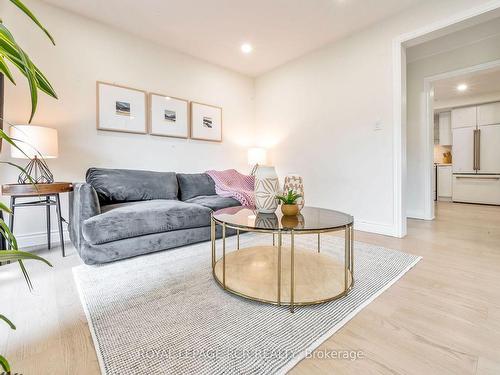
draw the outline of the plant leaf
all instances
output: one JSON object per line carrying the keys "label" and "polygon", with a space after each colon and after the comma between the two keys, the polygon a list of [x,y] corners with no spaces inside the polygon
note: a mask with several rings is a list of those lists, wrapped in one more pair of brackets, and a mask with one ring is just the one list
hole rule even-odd
{"label": "plant leaf", "polygon": [[24,277],[29,290],[32,291],[33,289],[33,285],[30,278],[28,273],[26,269],[22,260],[18,260],[18,262]]}
{"label": "plant leaf", "polygon": [[[0,29],[0,51],[5,57],[7,59],[13,63],[16,67],[23,75],[27,76],[24,64],[19,52],[19,47],[8,30],[4,27]],[[50,96],[57,99],[57,96],[53,88],[47,79],[43,74],[37,67],[33,65],[35,72],[37,82],[40,89],[41,90]]]}
{"label": "plant leaf", "polygon": [[[4,59],[1,55],[0,57],[0,70],[14,85],[16,84],[11,72],[10,71],[10,70],[6,64]],[[1,50],[0,52],[1,54]]]}
{"label": "plant leaf", "polygon": [[0,355],[0,365],[7,374],[10,374],[10,366],[8,362],[5,357],[4,357]]}
{"label": "plant leaf", "polygon": [[33,65],[35,69],[36,77],[38,83],[38,87],[39,87],[41,91],[56,99],[58,99],[58,97],[55,91],[52,86],[48,80],[40,70],[34,65]]}
{"label": "plant leaf", "polygon": [[0,314],[0,320],[2,320],[8,324],[6,325],[9,325],[12,330],[16,330],[16,328],[14,324],[9,319],[3,315]]}
{"label": "plant leaf", "polygon": [[[0,138],[5,140],[7,142],[12,146],[14,147],[24,154],[24,156],[28,158],[29,159],[30,157],[18,146],[17,145],[11,137],[7,135],[3,129],[0,129]],[[5,122],[2,118],[0,117],[1,120]]]}
{"label": "plant leaf", "polygon": [[[22,153],[23,153],[26,158],[31,159],[32,157],[25,153],[23,149],[18,146],[17,143],[22,143],[27,145],[31,147],[38,155],[38,156],[41,160],[45,160],[42,154],[28,143],[25,141],[10,137],[1,129],[0,130],[0,137],[5,140],[10,144],[17,149]],[[17,129],[16,125],[14,125],[0,117],[0,121],[1,120],[6,123],[11,127],[15,129]],[[15,165],[18,169],[22,169],[23,172],[27,174],[23,169],[19,165]],[[31,178],[32,177],[28,176],[29,179],[32,184],[36,184],[35,183]],[[20,131],[23,133],[25,132]]]}
{"label": "plant leaf", "polygon": [[[10,32],[4,25],[0,23],[0,34],[5,42],[17,51],[19,57],[22,63],[21,70],[26,77],[28,81],[30,90],[31,100],[31,114],[28,123],[31,123],[32,120],[36,111],[37,104],[38,98],[38,89],[37,82],[34,69],[33,64],[26,53],[22,49],[15,41],[14,38]],[[8,57],[7,53],[5,57]]]}
{"label": "plant leaf", "polygon": [[[17,69],[26,77],[26,73],[23,67],[23,64],[18,52],[13,47],[11,44],[0,38],[0,50],[10,62],[14,64]],[[58,98],[56,93],[50,83],[40,70],[34,65],[36,77],[39,89],[48,95],[56,99]]]}
{"label": "plant leaf", "polygon": [[0,229],[2,233],[2,235],[9,243],[11,247],[15,250],[17,250],[17,242],[16,238],[15,238],[7,225],[4,221],[0,219]]}
{"label": "plant leaf", "polygon": [[32,178],[26,171],[24,168],[11,162],[0,161],[0,164],[5,164],[10,165],[16,168],[22,172],[25,173],[30,183],[31,184],[35,186],[37,191],[38,191],[38,187],[36,186],[35,182]]}
{"label": "plant leaf", "polygon": [[10,208],[6,206],[3,202],[0,202],[0,210],[6,212],[10,214],[12,212]]}
{"label": "plant leaf", "polygon": [[38,102],[38,82],[36,78],[33,64],[25,52],[19,49],[20,54],[25,66],[26,75],[29,85],[31,100],[31,112],[30,117],[27,123],[31,123],[36,111]]}
{"label": "plant leaf", "polygon": [[51,267],[53,267],[51,263],[45,259],[39,256],[32,253],[22,251],[18,250],[0,250],[0,261],[4,262],[6,261],[29,260],[37,260],[42,262],[46,264]]}
{"label": "plant leaf", "polygon": [[49,38],[53,45],[55,45],[55,42],[53,38],[50,34],[31,11],[19,0],[9,0],[29,17],[47,36]]}

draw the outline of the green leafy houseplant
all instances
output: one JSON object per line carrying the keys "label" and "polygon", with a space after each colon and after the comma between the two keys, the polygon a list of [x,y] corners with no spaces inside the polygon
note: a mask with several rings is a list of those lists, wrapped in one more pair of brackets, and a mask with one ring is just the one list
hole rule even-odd
{"label": "green leafy houseplant", "polygon": [[[29,122],[30,124],[37,109],[38,97],[38,89],[52,97],[57,99],[57,96],[52,86],[42,72],[36,67],[27,54],[18,44],[11,33],[3,23],[3,20],[0,19],[0,72],[4,74],[14,85],[15,83],[14,78],[6,62],[8,61],[25,76],[29,84],[31,100],[31,111]],[[54,45],[54,40],[47,30],[46,30],[34,15],[20,0],[9,0],[25,14],[39,27],[40,27]]]}
{"label": "green leafy houseplant", "polygon": [[297,200],[303,196],[290,189],[286,195],[277,195],[276,198],[282,203],[281,208],[282,213],[286,216],[293,216],[297,215],[299,211],[297,203]]}
{"label": "green leafy houseplant", "polygon": [[300,194],[295,193],[295,191],[291,190],[290,189],[286,195],[277,195],[276,198],[283,204],[287,205],[291,205],[296,204],[298,199],[302,197],[302,195]]}
{"label": "green leafy houseplant", "polygon": [[[7,77],[15,85],[15,81],[7,62],[25,76],[29,84],[31,104],[31,113],[29,119],[29,123],[31,123],[37,108],[39,90],[57,99],[57,95],[49,82],[40,70],[36,67],[27,54],[18,44],[9,30],[4,26],[3,22],[0,18],[0,67],[1,83],[3,86],[3,76]],[[34,254],[18,250],[17,240],[1,217],[0,218],[0,235],[4,237],[9,246],[10,250],[0,249],[0,262],[11,261],[18,261],[29,290],[33,288],[29,275],[23,263],[24,260],[37,260],[51,266],[48,261]],[[47,36],[53,44],[55,44],[52,37],[35,16],[20,0],[9,0],[14,5],[33,21]],[[17,145],[15,139],[10,138],[4,130],[2,125],[0,128],[0,142],[3,140],[24,153]],[[10,374],[10,365],[5,357],[0,355],[0,368],[8,374]],[[16,329],[15,325],[6,317],[0,314],[0,321],[4,322],[12,329]],[[23,168],[9,161],[0,161],[0,163],[13,167],[25,172]],[[0,211],[11,213],[10,209],[0,201]],[[34,181],[29,177],[30,183]],[[0,120],[3,124],[3,117]]]}

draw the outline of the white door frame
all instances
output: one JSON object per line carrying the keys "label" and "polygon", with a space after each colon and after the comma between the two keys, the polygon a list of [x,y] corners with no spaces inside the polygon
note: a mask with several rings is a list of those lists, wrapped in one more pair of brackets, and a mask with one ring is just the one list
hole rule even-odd
{"label": "white door frame", "polygon": [[426,163],[430,160],[430,164],[428,163],[428,169],[425,175],[425,184],[426,188],[425,195],[424,219],[431,220],[435,218],[434,209],[434,197],[432,196],[433,188],[432,184],[433,164],[433,151],[434,141],[433,137],[434,123],[434,116],[433,99],[430,94],[433,87],[433,83],[440,80],[446,79],[500,67],[500,60],[495,60],[489,62],[451,71],[427,77],[424,78],[424,91],[426,100],[426,104],[422,118],[426,118],[425,134],[427,141],[425,147],[425,155]]}
{"label": "white door frame", "polygon": [[[400,35],[393,40],[393,113],[394,123],[393,142],[394,146],[393,153],[393,176],[394,184],[393,188],[394,200],[393,208],[394,226],[394,235],[398,237],[404,237],[407,232],[407,225],[406,202],[407,197],[406,184],[407,167],[406,162],[406,110],[407,106],[406,101],[406,48],[410,41],[420,39],[451,26],[500,8],[500,0],[494,0],[482,5],[472,8],[443,20],[426,26],[412,32]],[[424,163],[431,166],[433,162],[433,154],[427,150],[424,155]],[[432,190],[432,185],[429,174],[426,178],[426,185],[428,182]]]}

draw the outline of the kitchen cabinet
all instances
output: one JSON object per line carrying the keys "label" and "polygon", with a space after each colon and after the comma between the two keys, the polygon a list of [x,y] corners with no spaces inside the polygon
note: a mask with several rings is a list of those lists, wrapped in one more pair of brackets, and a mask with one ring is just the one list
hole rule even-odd
{"label": "kitchen cabinet", "polygon": [[479,149],[476,163],[478,169],[478,173],[485,174],[498,174],[500,171],[500,120],[498,125],[486,125],[478,127],[478,135],[477,146]]}
{"label": "kitchen cabinet", "polygon": [[[467,107],[452,109],[453,157],[452,201],[459,202],[493,204],[500,205],[500,102],[496,102]],[[438,196],[449,193],[446,189],[442,190],[439,183],[443,183],[446,187],[448,178],[446,172],[442,170],[442,180],[438,180]]]}
{"label": "kitchen cabinet", "polygon": [[500,124],[500,101],[495,103],[484,104],[477,107],[477,122],[478,126]]}
{"label": "kitchen cabinet", "polygon": [[477,109],[476,105],[471,107],[456,108],[451,111],[452,128],[454,129],[458,128],[476,126],[477,122]]}
{"label": "kitchen cabinet", "polygon": [[471,127],[466,127],[453,130],[453,173],[475,173],[474,164],[474,154],[475,150],[473,141],[474,137],[475,128]]}
{"label": "kitchen cabinet", "polygon": [[500,175],[453,175],[453,188],[452,197],[454,202],[473,203],[499,205],[500,203]]}
{"label": "kitchen cabinet", "polygon": [[452,188],[453,182],[452,165],[438,165],[437,176],[437,189],[438,199],[445,200],[450,200],[452,196]]}
{"label": "kitchen cabinet", "polygon": [[439,113],[439,144],[442,145],[452,145],[452,137],[451,116],[451,112],[443,112]]}

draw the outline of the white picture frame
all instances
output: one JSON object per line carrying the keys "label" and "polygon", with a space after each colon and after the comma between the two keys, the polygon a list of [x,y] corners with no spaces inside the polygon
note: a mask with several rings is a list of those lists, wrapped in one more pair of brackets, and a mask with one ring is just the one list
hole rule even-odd
{"label": "white picture frame", "polygon": [[216,106],[195,102],[191,102],[191,139],[218,142],[222,142],[222,108]]}
{"label": "white picture frame", "polygon": [[188,100],[154,93],[149,93],[149,131],[151,135],[179,138],[189,138],[189,109]]}
{"label": "white picture frame", "polygon": [[147,95],[145,91],[109,83],[97,81],[96,88],[97,113],[96,124],[98,130],[121,132],[141,134],[147,134]]}

